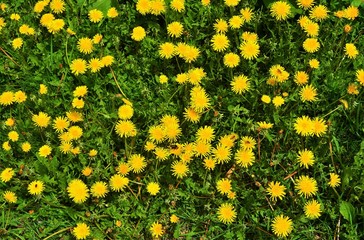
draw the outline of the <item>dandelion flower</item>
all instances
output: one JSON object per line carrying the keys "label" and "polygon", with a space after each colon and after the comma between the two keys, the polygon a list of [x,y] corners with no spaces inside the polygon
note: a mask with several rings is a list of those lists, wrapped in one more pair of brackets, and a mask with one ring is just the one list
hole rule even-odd
{"label": "dandelion flower", "polygon": [[303,102],[309,101],[307,102],[312,102],[317,100],[316,95],[317,97],[317,92],[316,88],[311,85],[305,85],[300,91],[300,97]]}
{"label": "dandelion flower", "polygon": [[10,131],[8,134],[9,141],[10,140],[14,142],[18,141],[19,137],[19,134],[15,131]]}
{"label": "dandelion flower", "polygon": [[57,14],[60,13],[64,12],[65,8],[65,2],[62,0],[52,0],[50,3],[50,7],[52,11],[53,12]]}
{"label": "dandelion flower", "polygon": [[132,155],[131,155],[128,161],[128,163],[131,169],[134,173],[139,173],[143,171],[147,164],[146,163],[145,159],[142,155],[138,154],[134,154]]}
{"label": "dandelion flower", "polygon": [[263,95],[261,98],[261,101],[267,104],[269,104],[271,102],[271,98],[267,95]]}
{"label": "dandelion flower", "polygon": [[25,142],[21,144],[21,147],[23,152],[29,152],[31,149],[31,144],[29,142]]}
{"label": "dandelion flower", "polygon": [[110,55],[108,55],[101,58],[101,60],[102,66],[105,67],[111,66],[114,62],[114,57]]}
{"label": "dandelion flower", "polygon": [[320,21],[326,19],[328,16],[328,11],[326,6],[322,5],[318,5],[314,7],[310,10],[310,18],[316,20]]}
{"label": "dandelion flower", "polygon": [[321,204],[319,203],[315,200],[310,200],[312,201],[308,201],[304,206],[304,208],[305,216],[311,219],[313,219],[318,218],[321,214]]}
{"label": "dandelion flower", "polygon": [[219,193],[224,194],[224,195],[228,193],[232,190],[231,181],[230,179],[224,178],[218,181],[216,185],[217,185],[217,189]]}
{"label": "dandelion flower", "polygon": [[271,6],[271,7],[270,11],[272,16],[276,18],[276,20],[284,20],[288,18],[291,13],[291,7],[287,2],[283,1],[275,1]]}
{"label": "dandelion flower", "polygon": [[260,48],[257,42],[253,41],[245,41],[240,45],[239,49],[241,50],[241,54],[243,58],[249,60],[256,59],[258,56],[260,52]]}
{"label": "dandelion flower", "polygon": [[171,9],[173,9],[175,11],[179,12],[183,12],[185,9],[185,1],[183,0],[172,0],[170,4]]}
{"label": "dandelion flower", "polygon": [[132,106],[125,104],[121,106],[120,106],[118,110],[118,114],[119,118],[123,120],[127,120],[131,118],[133,115],[134,111]]}
{"label": "dandelion flower", "polygon": [[107,13],[107,17],[112,18],[116,18],[119,14],[116,8],[114,7],[112,7],[108,9]]}
{"label": "dandelion flower", "polygon": [[213,156],[215,160],[216,160],[218,164],[228,162],[230,159],[231,152],[231,148],[228,147],[224,145],[220,144],[218,144],[212,151]]}
{"label": "dandelion flower", "polygon": [[10,19],[16,21],[20,20],[20,18],[21,18],[19,14],[14,13],[10,15]]}
{"label": "dandelion flower", "polygon": [[268,123],[264,121],[260,122],[257,122],[259,128],[262,129],[269,129],[273,127],[273,124],[272,123]]}
{"label": "dandelion flower", "polygon": [[80,74],[84,74],[86,72],[87,68],[87,62],[85,60],[81,59],[76,59],[72,61],[70,67],[72,73],[76,75],[76,76]]}
{"label": "dandelion flower", "polygon": [[65,24],[64,20],[62,19],[55,19],[53,20],[46,26],[49,32],[53,34],[57,33],[61,30],[62,30]]}
{"label": "dandelion flower", "polygon": [[211,148],[211,144],[207,142],[203,141],[197,141],[196,140],[195,147],[196,156],[207,156],[210,152]]}
{"label": "dandelion flower", "polygon": [[67,118],[72,122],[75,122],[73,123],[83,121],[83,118],[82,113],[80,113],[76,111],[70,111],[66,113]]}
{"label": "dandelion flower", "polygon": [[91,10],[90,10],[88,14],[89,20],[93,23],[97,23],[101,21],[103,17],[103,13],[99,10],[97,9],[93,9]]}
{"label": "dandelion flower", "polygon": [[121,137],[132,137],[136,135],[137,131],[135,126],[134,123],[129,120],[121,120],[116,124],[115,129],[116,133]]}
{"label": "dandelion flower", "polygon": [[15,91],[14,98],[15,102],[20,103],[24,103],[22,102],[26,101],[27,97],[25,93],[26,92],[21,91],[17,91],[16,93]]}
{"label": "dandelion flower", "polygon": [[216,161],[212,158],[205,158],[203,162],[204,168],[208,170],[212,170],[214,169],[216,165]]}
{"label": "dandelion flower", "polygon": [[229,203],[224,203],[220,205],[217,212],[219,221],[220,221],[226,224],[230,224],[230,223],[234,222],[237,214],[233,206]]}
{"label": "dandelion flower", "polygon": [[78,240],[86,239],[90,234],[90,229],[88,225],[84,223],[77,223],[76,227],[74,229],[73,227],[72,233],[75,237]]}
{"label": "dandelion flower", "polygon": [[224,55],[223,62],[224,60],[224,65],[230,68],[234,68],[234,67],[238,66],[238,65],[240,61],[240,59],[239,55],[238,55],[234,53],[228,53]]}
{"label": "dandelion flower", "polygon": [[231,83],[232,89],[232,91],[238,94],[241,94],[247,91],[250,87],[250,83],[248,77],[242,74],[238,76],[236,76],[234,77]]}
{"label": "dandelion flower", "polygon": [[2,182],[7,182],[11,180],[14,175],[15,174],[13,169],[11,168],[6,168],[1,172],[0,177]]}
{"label": "dandelion flower", "polygon": [[47,94],[48,90],[47,86],[43,84],[41,84],[39,85],[40,89],[39,87],[39,93],[42,95]]}
{"label": "dandelion flower", "polygon": [[160,191],[160,187],[158,183],[154,182],[151,182],[147,184],[147,190],[149,194],[153,196],[157,194]]}
{"label": "dandelion flower", "polygon": [[143,27],[139,26],[134,28],[133,27],[132,35],[131,33],[131,38],[136,41],[140,41],[144,39],[146,35],[145,29]]}
{"label": "dandelion flower", "polygon": [[99,181],[98,181],[91,186],[90,191],[92,196],[99,198],[103,198],[108,192],[107,184],[105,182]]}
{"label": "dandelion flower", "polygon": [[16,203],[17,199],[17,197],[15,193],[11,191],[6,191],[3,193],[3,197],[6,202],[12,203]]}
{"label": "dandelion flower", "polygon": [[151,10],[151,0],[138,0],[136,6],[137,11],[141,14],[144,15],[150,12]]}
{"label": "dandelion flower", "polygon": [[309,77],[307,73],[303,71],[297,71],[294,76],[294,81],[299,85],[303,85],[308,83]]}
{"label": "dandelion flower", "polygon": [[250,22],[252,20],[253,16],[253,12],[251,8],[247,7],[245,8],[244,8],[240,10],[240,14],[241,14],[245,22]]}
{"label": "dandelion flower", "polygon": [[22,47],[23,43],[23,42],[22,38],[18,37],[19,38],[15,38],[12,42],[12,45],[14,49],[15,50],[20,49]]}
{"label": "dandelion flower", "polygon": [[313,125],[312,121],[309,117],[305,116],[304,116],[297,118],[294,124],[295,131],[299,134],[303,136],[308,136],[313,134]]}
{"label": "dandelion flower", "polygon": [[164,230],[162,224],[158,223],[159,222],[154,222],[149,229],[153,237],[158,238],[163,235],[165,231]]}
{"label": "dandelion flower", "polygon": [[229,47],[230,43],[230,42],[226,35],[222,34],[215,34],[212,38],[211,40],[213,49],[214,50],[218,52],[221,52],[225,50]]}
{"label": "dandelion flower", "polygon": [[285,216],[281,214],[281,215],[275,217],[272,223],[272,229],[273,233],[279,237],[284,237],[288,236],[293,229],[293,225],[292,220]]}
{"label": "dandelion flower", "polygon": [[0,96],[0,104],[2,105],[6,105],[4,106],[10,105],[15,101],[15,97],[13,92],[9,91],[5,91],[7,92],[3,92]]}
{"label": "dandelion flower", "polygon": [[78,50],[82,53],[86,54],[90,54],[93,50],[93,43],[92,39],[85,37],[84,38],[80,38],[77,43]]}
{"label": "dandelion flower", "polygon": [[222,34],[228,31],[228,25],[227,21],[226,21],[223,19],[217,19],[213,26],[215,31],[218,33],[222,33]]}
{"label": "dandelion flower", "polygon": [[91,175],[93,171],[94,170],[90,167],[86,167],[82,170],[82,174],[87,177]]}
{"label": "dandelion flower", "polygon": [[185,163],[181,161],[174,161],[171,166],[172,174],[178,178],[182,178],[186,176],[189,170],[188,165]]}
{"label": "dandelion flower", "polygon": [[191,89],[190,94],[191,107],[197,112],[199,112],[199,113],[203,111],[210,106],[210,100],[207,94],[206,93],[205,89],[199,86],[196,86]]}
{"label": "dandelion flower", "polygon": [[315,161],[313,152],[309,150],[305,149],[306,150],[300,151],[298,152],[298,156],[297,161],[298,159],[299,164],[301,167],[305,167],[307,169],[308,167],[313,165]]}
{"label": "dandelion flower", "polygon": [[256,142],[257,141],[253,138],[249,136],[245,136],[241,138],[240,143],[240,147],[243,149],[251,150],[255,148]]}
{"label": "dandelion flower", "polygon": [[330,179],[328,184],[329,184],[330,187],[334,188],[340,185],[341,181],[340,176],[338,174],[334,173],[330,173],[329,176],[330,174]]}
{"label": "dandelion flower", "polygon": [[198,58],[200,54],[200,50],[197,48],[193,46],[187,46],[185,51],[182,57],[187,63],[190,63],[194,61]]}
{"label": "dandelion flower", "polygon": [[173,213],[170,217],[170,222],[173,223],[178,223],[179,221],[179,217],[174,214]]}
{"label": "dandelion flower", "polygon": [[352,6],[353,5],[349,6],[346,10],[345,8],[344,13],[345,18],[350,19],[348,20],[353,20],[359,16],[359,11],[358,7]]}
{"label": "dandelion flower", "polygon": [[243,32],[242,36],[241,36],[243,40],[247,42],[249,41],[253,42],[257,42],[258,40],[258,35],[255,33],[244,31],[246,32]]}
{"label": "dandelion flower", "polygon": [[313,6],[313,4],[315,0],[297,0],[297,4],[300,8],[307,9]]}
{"label": "dandelion flower", "polygon": [[309,59],[309,64],[312,69],[316,69],[320,67],[319,66],[320,62],[316,59],[311,59],[310,61]]}
{"label": "dandelion flower", "polygon": [[43,192],[44,188],[44,183],[41,181],[37,180],[32,182],[28,185],[28,190],[30,194],[35,195],[39,195]]}
{"label": "dandelion flower", "polygon": [[150,10],[151,14],[155,15],[159,15],[165,12],[166,11],[165,2],[164,0],[152,0],[154,1],[150,1]]}
{"label": "dandelion flower", "polygon": [[275,96],[272,101],[273,105],[277,108],[284,104],[284,98],[280,96]]}
{"label": "dandelion flower", "polygon": [[234,16],[232,16],[229,20],[229,24],[232,30],[233,29],[238,29],[242,26],[244,22],[244,18],[240,16],[236,15]]}
{"label": "dandelion flower", "polygon": [[354,44],[350,43],[347,43],[345,46],[345,53],[349,58],[353,59],[357,58],[356,57],[359,53],[359,52]]}
{"label": "dandelion flower", "polygon": [[210,0],[201,0],[201,4],[206,7],[207,6],[210,4]]}
{"label": "dandelion flower", "polygon": [[197,130],[196,135],[197,141],[210,142],[214,139],[215,135],[214,134],[214,129],[210,126],[203,126],[205,127],[201,127]]}
{"label": "dandelion flower", "polygon": [[9,141],[5,141],[7,142],[4,142],[2,146],[5,151],[10,151],[11,149],[11,144],[10,146]]}
{"label": "dandelion flower", "polygon": [[40,22],[42,26],[47,27],[52,23],[55,19],[54,15],[51,13],[46,13],[45,15],[44,13],[40,19]]}
{"label": "dandelion flower", "polygon": [[318,190],[316,180],[307,176],[301,176],[296,180],[295,184],[295,188],[298,192],[298,194],[307,198],[312,196],[316,194]]}
{"label": "dandelion flower", "polygon": [[327,129],[327,123],[326,125],[325,120],[319,118],[315,118],[312,122],[313,127],[312,129],[312,133],[318,137],[319,137],[324,134],[326,133]]}
{"label": "dandelion flower", "polygon": [[49,125],[50,121],[51,118],[48,115],[48,114],[41,112],[39,112],[38,115],[35,115],[35,114],[32,116],[32,120],[36,126],[43,128],[47,127]]}
{"label": "dandelion flower", "polygon": [[238,165],[242,167],[246,168],[252,165],[253,165],[254,161],[255,161],[255,157],[253,151],[250,149],[246,149],[240,148],[235,154],[235,160]]}
{"label": "dandelion flower", "polygon": [[89,190],[87,187],[87,186],[82,180],[78,179],[74,179],[70,181],[68,185],[67,190],[69,197],[76,203],[82,203],[86,201],[89,196]]}
{"label": "dandelion flower", "polygon": [[52,148],[51,147],[47,145],[42,145],[44,146],[40,147],[38,152],[39,154],[39,156],[44,157],[46,157],[50,155],[52,150]]}
{"label": "dandelion flower", "polygon": [[165,42],[159,46],[159,54],[162,58],[169,59],[173,57],[175,53],[175,46],[174,44],[169,42]]}
{"label": "dandelion flower", "polygon": [[303,43],[303,47],[306,52],[313,53],[318,51],[320,47],[320,44],[316,38],[307,38]]}
{"label": "dandelion flower", "polygon": [[184,115],[183,113],[185,119],[190,122],[195,123],[197,123],[200,119],[201,116],[200,113],[196,112],[193,108],[189,107],[187,108],[185,108]]}
{"label": "dandelion flower", "polygon": [[277,198],[281,200],[282,200],[285,194],[286,187],[279,182],[270,182],[268,185],[267,191],[270,196],[270,198],[275,201],[276,201]]}
{"label": "dandelion flower", "polygon": [[183,32],[183,26],[180,22],[176,21],[173,22],[169,24],[168,23],[167,29],[168,35],[172,37],[176,37],[177,38],[181,36]]}

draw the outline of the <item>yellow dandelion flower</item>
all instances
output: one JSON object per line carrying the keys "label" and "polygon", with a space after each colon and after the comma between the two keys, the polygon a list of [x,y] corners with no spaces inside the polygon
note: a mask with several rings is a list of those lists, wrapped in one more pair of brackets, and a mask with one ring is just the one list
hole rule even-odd
{"label": "yellow dandelion flower", "polygon": [[257,122],[259,129],[269,129],[273,127],[273,124],[272,123],[268,123],[264,121],[260,122]]}
{"label": "yellow dandelion flower", "polygon": [[326,6],[322,5],[316,5],[318,6],[314,6],[310,11],[310,18],[316,20],[320,21],[326,19],[328,16],[328,10]]}
{"label": "yellow dandelion flower", "polygon": [[295,132],[303,136],[308,136],[313,134],[313,125],[312,121],[309,117],[305,116],[304,116],[297,118],[294,124]]}
{"label": "yellow dandelion flower", "polygon": [[32,182],[28,185],[28,190],[30,194],[35,195],[40,195],[44,190],[44,183],[41,181],[37,180]]}
{"label": "yellow dandelion flower", "polygon": [[118,173],[122,175],[123,176],[127,175],[131,169],[130,168],[129,164],[124,162],[123,162],[119,163],[119,164],[117,168]]}
{"label": "yellow dandelion flower", "polygon": [[307,73],[303,71],[297,71],[294,76],[294,81],[299,85],[303,85],[308,83],[309,77]]}
{"label": "yellow dandelion flower", "polygon": [[333,188],[334,188],[340,185],[341,181],[340,176],[338,174],[334,173],[330,173],[329,176],[330,174],[330,179],[328,183],[329,186]]}
{"label": "yellow dandelion flower", "polygon": [[351,59],[355,59],[356,57],[359,53],[359,52],[354,44],[351,43],[347,43],[345,46],[345,54]]}
{"label": "yellow dandelion flower", "polygon": [[220,52],[224,51],[229,47],[230,43],[229,39],[228,38],[225,34],[221,34],[219,33],[214,35],[211,40],[212,46],[214,51]]}
{"label": "yellow dandelion flower", "polygon": [[272,16],[276,18],[276,20],[284,20],[288,18],[291,13],[291,7],[287,2],[283,1],[275,1],[271,6],[271,7],[270,11]]}
{"label": "yellow dandelion flower", "polygon": [[116,18],[119,14],[116,8],[114,7],[110,7],[112,8],[108,9],[107,13],[107,17],[112,18]]}
{"label": "yellow dandelion flower", "polygon": [[224,203],[220,205],[217,212],[219,221],[220,221],[226,224],[230,224],[230,223],[234,222],[237,214],[233,206],[229,203]]}
{"label": "yellow dandelion flower", "polygon": [[190,122],[195,123],[197,123],[200,119],[201,116],[200,113],[196,112],[193,108],[189,107],[187,108],[185,108],[184,115],[183,113],[185,119]]}
{"label": "yellow dandelion flower", "polygon": [[21,18],[19,14],[14,13],[10,15],[10,19],[16,21],[20,20],[20,18]]}
{"label": "yellow dandelion flower", "polygon": [[222,19],[217,19],[213,26],[215,31],[222,34],[228,31],[228,24],[226,20]]}
{"label": "yellow dandelion flower", "polygon": [[9,141],[10,140],[14,142],[18,141],[19,137],[19,134],[15,131],[10,131],[8,134]]}
{"label": "yellow dandelion flower", "polygon": [[231,83],[232,89],[232,91],[238,94],[241,94],[249,90],[250,86],[250,82],[248,77],[242,74],[238,76],[236,76],[234,77]]}
{"label": "yellow dandelion flower", "polygon": [[29,142],[25,142],[21,144],[21,147],[23,152],[29,152],[31,149],[31,144]]}
{"label": "yellow dandelion flower", "polygon": [[7,182],[11,180],[14,175],[15,174],[13,169],[11,168],[6,168],[1,172],[0,177],[2,182]]}
{"label": "yellow dandelion flower", "polygon": [[167,25],[167,31],[169,36],[178,38],[179,37],[182,35],[184,29],[183,25],[179,22],[177,21],[175,21]]}
{"label": "yellow dandelion flower", "polygon": [[190,92],[190,96],[191,106],[195,111],[200,113],[210,106],[210,100],[207,94],[206,93],[205,89],[200,86],[196,86],[192,88]]}
{"label": "yellow dandelion flower", "polygon": [[39,85],[40,89],[39,87],[39,93],[42,95],[47,94],[48,90],[47,86],[43,84],[41,84]]}
{"label": "yellow dandelion flower", "polygon": [[318,137],[326,133],[327,129],[327,125],[324,119],[316,118],[312,120],[312,133]]}
{"label": "yellow dandelion flower", "polygon": [[52,0],[50,3],[50,7],[52,12],[57,13],[55,14],[61,13],[65,11],[65,2],[62,0]]}
{"label": "yellow dandelion flower", "polygon": [[164,0],[154,0],[150,1],[150,13],[154,15],[161,15],[159,14],[165,13],[166,9],[165,2]]}
{"label": "yellow dandelion flower", "polygon": [[136,6],[137,11],[141,14],[144,15],[150,12],[151,10],[151,0],[138,0]]}
{"label": "yellow dandelion flower", "polygon": [[303,43],[303,47],[306,52],[313,53],[318,51],[320,47],[320,44],[316,38],[307,38]]}
{"label": "yellow dandelion flower", "polygon": [[38,115],[35,115],[35,113],[32,117],[32,120],[36,126],[43,128],[47,127],[49,124],[51,119],[48,115],[47,113],[39,112]]}
{"label": "yellow dandelion flower", "polygon": [[283,105],[285,101],[283,97],[279,96],[275,96],[272,101],[273,105],[277,108]]}
{"label": "yellow dandelion flower", "polygon": [[14,50],[20,49],[23,45],[23,41],[22,38],[19,37],[12,40],[12,46]]}
{"label": "yellow dandelion flower", "polygon": [[298,194],[307,198],[312,196],[316,194],[318,190],[316,180],[310,177],[306,176],[300,176],[295,182],[295,188],[298,192]]}
{"label": "yellow dandelion flower", "polygon": [[226,178],[223,178],[218,181],[216,185],[218,192],[224,195],[228,194],[232,189],[231,182],[231,180]]}
{"label": "yellow dandelion flower", "polygon": [[147,190],[150,195],[154,196],[160,191],[160,187],[158,183],[154,182],[151,182],[147,184]]}
{"label": "yellow dandelion flower", "polygon": [[51,13],[46,13],[45,15],[44,13],[40,19],[40,22],[42,26],[47,27],[52,23],[55,19],[54,15]]}
{"label": "yellow dandelion flower", "polygon": [[77,43],[77,47],[80,52],[86,54],[90,54],[93,50],[93,43],[92,39],[91,39],[87,37],[83,37],[85,38],[80,38]]}
{"label": "yellow dandelion flower", "polygon": [[359,11],[358,7],[352,6],[352,5],[350,6],[346,9],[344,11],[344,17],[350,20],[353,20],[359,16]]}
{"label": "yellow dandelion flower", "polygon": [[94,170],[90,167],[86,167],[82,170],[82,174],[87,177],[91,175],[93,171]]}
{"label": "yellow dandelion flower", "polygon": [[0,96],[0,104],[3,105],[8,106],[6,105],[10,105],[15,102],[15,97],[14,93],[10,91],[5,91],[7,92],[3,92]]}
{"label": "yellow dandelion flower", "polygon": [[225,54],[223,59],[224,63],[224,65],[230,68],[233,68],[239,65],[240,59],[239,55],[238,55],[234,53],[229,53]]}
{"label": "yellow dandelion flower", "polygon": [[137,132],[136,128],[134,124],[134,123],[129,120],[121,120],[116,124],[115,129],[116,133],[121,137],[131,137],[136,136]]}
{"label": "yellow dandelion flower", "polygon": [[70,67],[72,73],[77,76],[77,75],[82,74],[84,74],[86,72],[87,68],[87,62],[85,60],[81,59],[76,59],[72,61]]}
{"label": "yellow dandelion flower", "polygon": [[163,235],[165,231],[164,230],[162,224],[161,224],[158,222],[154,222],[149,229],[153,237],[158,238]]}
{"label": "yellow dandelion flower", "polygon": [[313,165],[315,161],[313,152],[309,150],[305,149],[305,150],[300,151],[299,150],[297,159],[298,161],[300,166],[305,168],[308,169],[308,167]]}
{"label": "yellow dandelion flower", "polygon": [[276,201],[278,197],[278,199],[282,200],[285,194],[286,187],[279,182],[269,182],[268,186],[267,191],[270,196],[270,198],[274,201]]}
{"label": "yellow dandelion flower", "polygon": [[179,217],[174,214],[173,213],[170,217],[170,222],[173,223],[178,223],[179,221]]}
{"label": "yellow dandelion flower", "polygon": [[132,154],[128,160],[128,163],[131,169],[134,173],[139,173],[143,171],[147,164],[144,157],[142,155],[138,154]]}
{"label": "yellow dandelion flower", "polygon": [[170,4],[171,9],[178,12],[183,12],[185,9],[185,1],[183,0],[172,0]]}
{"label": "yellow dandelion flower", "polygon": [[97,182],[96,182],[91,186],[90,191],[92,196],[97,198],[101,198],[105,197],[105,196],[108,192],[107,184],[105,182],[99,181]]}
{"label": "yellow dandelion flower", "polygon": [[22,102],[26,101],[27,97],[25,93],[26,92],[21,91],[17,91],[16,93],[15,91],[14,98],[15,102],[20,103],[24,103]]}
{"label": "yellow dandelion flower", "polygon": [[93,9],[89,11],[88,14],[89,19],[92,23],[96,23],[100,22],[103,18],[103,14],[100,10],[96,9]]}
{"label": "yellow dandelion flower", "polygon": [[240,1],[241,0],[224,0],[225,5],[229,7],[234,7],[238,5]]}
{"label": "yellow dandelion flower", "polygon": [[253,12],[251,8],[247,7],[245,8],[244,8],[240,10],[240,14],[241,14],[245,22],[250,22],[252,20],[253,16]]}
{"label": "yellow dandelion flower", "polygon": [[321,204],[316,201],[316,200],[312,200],[305,203],[304,208],[305,216],[311,219],[314,219],[319,217],[320,215],[321,217]]}
{"label": "yellow dandelion flower", "polygon": [[70,111],[66,113],[67,118],[72,122],[74,123],[77,122],[83,121],[83,117],[82,113],[75,111]]}
{"label": "yellow dandelion flower", "polygon": [[258,56],[260,52],[260,47],[257,42],[253,41],[244,41],[239,47],[240,51],[241,49],[241,54],[243,58],[249,60],[256,59]]}
{"label": "yellow dandelion flower", "polygon": [[133,27],[132,35],[131,33],[131,38],[136,41],[140,41],[144,39],[146,35],[145,29],[143,27],[139,26],[134,28]]}
{"label": "yellow dandelion flower", "polygon": [[186,176],[189,171],[188,165],[185,163],[181,161],[174,161],[171,166],[171,168],[172,174],[178,178],[182,178]]}
{"label": "yellow dandelion flower", "polygon": [[232,16],[229,20],[229,25],[231,28],[232,29],[238,29],[242,26],[244,22],[244,18],[242,16],[234,15],[236,16]]}
{"label": "yellow dandelion flower", "polygon": [[205,158],[203,162],[204,168],[208,170],[212,170],[214,169],[216,165],[216,161],[212,158]]}
{"label": "yellow dandelion flower", "polygon": [[3,193],[3,197],[6,202],[12,203],[16,203],[17,199],[17,197],[15,193],[11,191],[6,191]]}
{"label": "yellow dandelion flower", "polygon": [[55,19],[52,21],[46,26],[49,32],[53,34],[57,33],[61,30],[62,30],[65,25],[65,23],[63,19]]}
{"label": "yellow dandelion flower", "polygon": [[252,165],[253,165],[254,161],[255,161],[255,157],[253,151],[250,149],[246,149],[240,148],[242,149],[238,149],[238,150],[235,154],[235,160],[238,165],[242,167],[246,168]]}
{"label": "yellow dandelion flower", "polygon": [[165,130],[163,126],[159,125],[155,126],[153,126],[149,128],[148,132],[149,134],[149,138],[153,141],[158,142],[156,143],[161,142],[165,139],[166,135],[165,134]]}
{"label": "yellow dandelion flower", "polygon": [[42,145],[44,146],[40,147],[38,152],[39,154],[39,156],[44,157],[46,157],[50,155],[52,150],[52,148],[51,147],[47,145]]}
{"label": "yellow dandelion flower", "polygon": [[307,9],[312,7],[314,3],[315,0],[297,0],[297,4],[300,8]]}
{"label": "yellow dandelion flower", "polygon": [[309,64],[312,69],[316,69],[320,67],[319,66],[320,62],[316,59],[311,59],[310,61],[309,59]]}
{"label": "yellow dandelion flower", "polygon": [[214,133],[214,129],[210,126],[203,126],[198,129],[196,133],[196,137],[197,141],[208,142],[208,143],[212,141],[213,140],[215,136]]}
{"label": "yellow dandelion flower", "polygon": [[86,239],[90,234],[90,229],[88,225],[84,223],[77,223],[76,227],[73,228],[72,233],[75,237],[78,240]]}
{"label": "yellow dandelion flower", "polygon": [[229,161],[230,160],[231,152],[231,148],[230,148],[219,143],[214,149],[213,147],[212,153],[214,158],[218,164],[223,163],[225,163]]}
{"label": "yellow dandelion flower", "polygon": [[86,184],[81,180],[77,179],[74,179],[70,181],[68,185],[67,190],[69,197],[76,203],[82,203],[86,201],[89,196],[89,189],[88,189]]}
{"label": "yellow dandelion flower", "polygon": [[317,100],[316,95],[317,97],[317,89],[311,85],[305,85],[300,91],[300,95],[301,101],[306,102],[306,101],[311,102],[315,101]]}
{"label": "yellow dandelion flower", "polygon": [[266,95],[264,95],[261,97],[261,101],[267,104],[268,104],[272,101],[271,100],[270,96]]}
{"label": "yellow dandelion flower", "polygon": [[256,42],[258,41],[258,35],[255,33],[245,31],[241,36],[243,40],[244,41],[249,42],[247,41]]}
{"label": "yellow dandelion flower", "polygon": [[358,86],[354,83],[350,83],[347,88],[347,93],[351,95],[358,95],[359,93]]}
{"label": "yellow dandelion flower", "polygon": [[272,229],[273,233],[279,237],[285,237],[289,235],[293,229],[293,224],[291,219],[281,214],[281,215],[275,217],[272,222]]}

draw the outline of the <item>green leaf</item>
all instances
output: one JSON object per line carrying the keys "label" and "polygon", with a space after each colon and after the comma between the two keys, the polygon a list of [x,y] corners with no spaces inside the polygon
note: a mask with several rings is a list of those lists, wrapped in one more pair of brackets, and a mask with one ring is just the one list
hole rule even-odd
{"label": "green leaf", "polygon": [[340,205],[340,212],[342,216],[352,224],[353,220],[355,217],[355,209],[351,203],[343,201]]}
{"label": "green leaf", "polygon": [[351,3],[352,6],[358,7],[362,4],[362,0],[353,0]]}
{"label": "green leaf", "polygon": [[93,9],[97,9],[103,12],[104,15],[107,15],[107,11],[111,8],[111,0],[98,0],[93,4],[92,4],[90,8],[89,9],[89,10]]}

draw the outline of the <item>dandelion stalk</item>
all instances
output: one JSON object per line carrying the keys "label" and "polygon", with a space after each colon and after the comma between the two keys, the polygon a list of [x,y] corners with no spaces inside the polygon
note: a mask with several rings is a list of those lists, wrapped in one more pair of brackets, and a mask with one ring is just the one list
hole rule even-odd
{"label": "dandelion stalk", "polygon": [[43,239],[44,240],[50,239],[55,236],[63,232],[70,230],[72,227],[69,227],[62,229],[54,233]]}
{"label": "dandelion stalk", "polygon": [[113,76],[113,78],[115,82],[115,83],[117,86],[122,95],[123,95],[126,99],[127,97],[123,91],[122,90],[120,86],[121,85],[119,85],[114,72],[112,68],[110,67],[111,72]]}
{"label": "dandelion stalk", "polygon": [[1,51],[15,64],[19,67],[21,66],[6,52],[2,47],[0,47],[0,51]]}

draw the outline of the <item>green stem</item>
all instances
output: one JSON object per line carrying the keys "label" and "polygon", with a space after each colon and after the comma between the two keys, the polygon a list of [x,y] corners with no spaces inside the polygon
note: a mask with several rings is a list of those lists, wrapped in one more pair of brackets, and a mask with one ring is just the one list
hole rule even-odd
{"label": "green stem", "polygon": [[62,229],[54,233],[43,239],[44,240],[50,239],[51,238],[59,234],[68,230],[72,228],[73,227],[68,227],[63,229]]}

